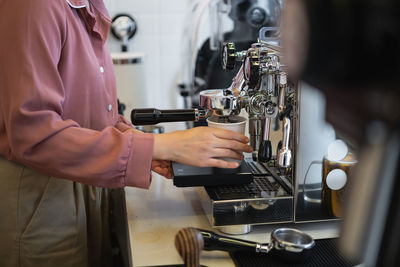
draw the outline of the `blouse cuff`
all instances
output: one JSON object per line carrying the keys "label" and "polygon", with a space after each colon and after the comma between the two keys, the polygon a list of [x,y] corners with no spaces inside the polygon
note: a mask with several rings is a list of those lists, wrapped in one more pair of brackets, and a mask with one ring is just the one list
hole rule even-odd
{"label": "blouse cuff", "polygon": [[154,134],[143,133],[139,133],[131,131],[130,153],[128,157],[127,167],[125,181],[126,186],[138,187],[140,188],[147,189],[150,187],[151,179],[151,166],[153,153],[154,141]]}

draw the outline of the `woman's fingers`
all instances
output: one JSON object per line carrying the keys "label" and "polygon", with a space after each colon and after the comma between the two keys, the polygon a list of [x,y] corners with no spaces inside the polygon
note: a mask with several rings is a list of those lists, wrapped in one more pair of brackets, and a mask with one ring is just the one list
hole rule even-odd
{"label": "woman's fingers", "polygon": [[238,141],[222,139],[218,139],[213,146],[217,148],[226,148],[237,151],[241,152],[245,152],[249,153],[252,152],[252,147],[244,143]]}
{"label": "woman's fingers", "polygon": [[209,128],[215,130],[214,133],[215,136],[219,138],[231,140],[235,140],[246,144],[249,142],[249,138],[246,136],[239,133],[228,130],[212,128]]}
{"label": "woman's fingers", "polygon": [[153,170],[155,172],[162,176],[167,177],[165,178],[171,179],[173,177],[173,173],[171,168],[164,168],[157,166],[158,167],[154,167]]}
{"label": "woman's fingers", "polygon": [[244,158],[243,154],[240,153],[236,151],[228,149],[216,148],[218,149],[214,149],[214,153],[213,157],[219,157],[230,158],[234,159],[241,160]]}
{"label": "woman's fingers", "polygon": [[171,165],[171,161],[161,160],[153,160],[152,165],[154,167],[158,166],[165,167],[170,167]]}
{"label": "woman's fingers", "polygon": [[227,148],[238,151],[250,153],[252,150],[251,146],[247,145],[248,141],[249,143],[249,138],[244,135],[232,131],[220,129],[214,129],[216,128],[212,129],[215,130],[213,133],[216,138],[214,147]]}
{"label": "woman's fingers", "polygon": [[171,161],[162,160],[160,161],[159,162],[159,163],[161,167],[166,167],[164,168],[168,167],[171,167]]}
{"label": "woman's fingers", "polygon": [[238,162],[230,161],[226,161],[222,159],[212,158],[207,161],[207,166],[221,168],[235,168],[239,167],[240,164]]}
{"label": "woman's fingers", "polygon": [[173,177],[173,175],[172,166],[170,161],[160,160],[153,160],[152,163],[152,170],[157,173],[169,179]]}
{"label": "woman's fingers", "polygon": [[229,162],[219,159],[215,159],[215,157],[222,157],[243,160],[242,152],[252,152],[252,148],[246,144],[250,141],[246,136],[230,131],[206,127],[197,127],[188,130],[156,135],[155,136],[153,155],[154,159],[163,160],[157,163],[159,167],[171,168],[170,162],[165,160],[170,160],[189,165],[204,167],[209,166],[223,168],[235,168],[239,165],[234,162]]}

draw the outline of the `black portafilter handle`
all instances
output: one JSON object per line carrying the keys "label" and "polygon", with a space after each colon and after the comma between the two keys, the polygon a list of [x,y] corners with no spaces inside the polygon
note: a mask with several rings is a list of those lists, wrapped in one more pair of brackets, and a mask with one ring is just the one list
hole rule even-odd
{"label": "black portafilter handle", "polygon": [[164,122],[171,122],[192,121],[197,121],[199,117],[199,111],[196,109],[179,109],[161,110],[153,108],[143,108],[139,109],[133,109],[131,112],[131,121],[133,125],[153,125]]}
{"label": "black portafilter handle", "polygon": [[258,161],[266,163],[270,161],[272,156],[272,150],[271,141],[269,140],[262,140],[259,147],[258,154]]}
{"label": "black portafilter handle", "polygon": [[206,230],[198,229],[202,235],[204,240],[204,246],[203,250],[210,251],[214,250],[232,252],[240,250],[250,251],[255,252],[257,248],[258,243],[250,241],[237,239],[229,237],[219,235],[211,231]]}

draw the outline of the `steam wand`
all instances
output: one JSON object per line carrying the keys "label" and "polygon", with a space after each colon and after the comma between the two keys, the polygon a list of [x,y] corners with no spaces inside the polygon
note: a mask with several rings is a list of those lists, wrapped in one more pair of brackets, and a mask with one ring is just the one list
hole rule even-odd
{"label": "steam wand", "polygon": [[284,112],[280,113],[280,118],[283,119],[283,130],[282,147],[279,151],[277,156],[278,158],[278,163],[280,167],[286,168],[290,167],[291,163],[291,157],[292,157],[290,148],[289,147],[290,132],[291,126],[291,118],[290,113],[292,109],[292,105],[288,105]]}

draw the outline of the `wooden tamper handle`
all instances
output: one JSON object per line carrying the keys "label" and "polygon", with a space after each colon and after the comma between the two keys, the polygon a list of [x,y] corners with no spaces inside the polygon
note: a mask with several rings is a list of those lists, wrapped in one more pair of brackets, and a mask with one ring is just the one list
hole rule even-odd
{"label": "wooden tamper handle", "polygon": [[175,237],[175,246],[178,252],[184,261],[186,267],[200,267],[200,254],[204,247],[204,242],[202,234],[195,228],[190,227],[188,228],[184,228],[179,231],[178,232]]}

